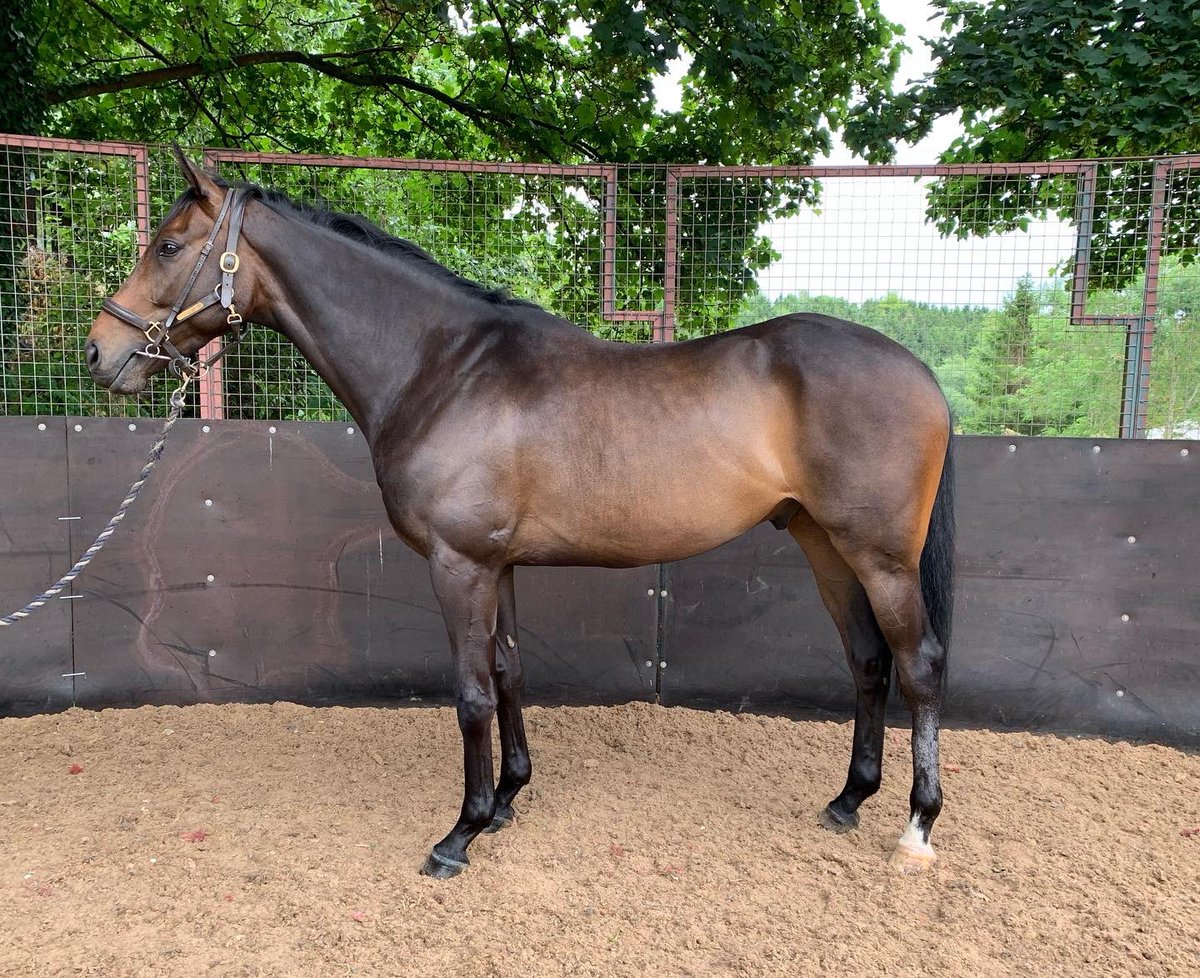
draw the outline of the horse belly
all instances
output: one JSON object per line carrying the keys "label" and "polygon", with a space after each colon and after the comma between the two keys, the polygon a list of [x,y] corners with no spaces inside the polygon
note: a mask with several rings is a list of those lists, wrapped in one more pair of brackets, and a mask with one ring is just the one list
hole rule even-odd
{"label": "horse belly", "polygon": [[650,445],[637,462],[602,465],[583,471],[560,467],[553,478],[542,480],[530,497],[511,544],[520,562],[633,566],[680,559],[718,547],[768,517],[790,493],[780,473],[761,455],[748,454],[744,445],[723,452],[717,445],[701,453],[682,452],[678,446]]}

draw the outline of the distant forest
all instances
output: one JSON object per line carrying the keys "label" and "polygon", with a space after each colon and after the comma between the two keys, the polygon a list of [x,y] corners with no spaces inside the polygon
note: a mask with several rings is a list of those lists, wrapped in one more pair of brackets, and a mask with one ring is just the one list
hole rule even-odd
{"label": "distant forest", "polygon": [[[745,298],[735,321],[739,326],[794,312],[815,312],[852,320],[875,328],[910,349],[936,372],[956,416],[956,428],[963,433],[1115,437],[1118,432],[1125,350],[1125,328],[1118,326],[1072,326],[1069,321],[1070,295],[1062,282],[1036,283],[1028,277],[1020,280],[1001,308],[949,307],[909,301],[894,295],[859,302],[802,293],[769,298],[759,293]],[[1162,437],[1196,437],[1200,418],[1200,268],[1167,261],[1161,270],[1147,424]],[[1143,282],[1139,278],[1122,290],[1093,293],[1088,300],[1089,312],[1128,312],[1141,308]]]}

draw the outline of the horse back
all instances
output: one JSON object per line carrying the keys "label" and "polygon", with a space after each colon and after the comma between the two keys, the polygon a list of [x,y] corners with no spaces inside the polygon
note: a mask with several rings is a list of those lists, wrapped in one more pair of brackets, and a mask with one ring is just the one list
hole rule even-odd
{"label": "horse back", "polygon": [[[428,410],[380,469],[385,496],[404,498],[421,486],[422,498],[403,507],[402,523],[432,525],[458,548],[483,539],[514,563],[597,563],[622,567],[682,557],[718,546],[759,522],[829,494],[834,486],[866,484],[869,470],[891,455],[912,457],[895,465],[899,479],[918,481],[915,442],[945,449],[946,407],[930,372],[903,348],[867,327],[823,316],[791,315],[696,341],[637,346],[601,342],[588,335],[511,328],[493,341],[459,351],[454,369],[425,403]],[[936,446],[939,418],[944,439]]]}

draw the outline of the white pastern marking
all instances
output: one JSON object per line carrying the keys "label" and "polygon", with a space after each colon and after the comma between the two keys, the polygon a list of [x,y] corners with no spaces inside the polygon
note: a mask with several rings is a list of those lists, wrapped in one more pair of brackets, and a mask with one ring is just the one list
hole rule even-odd
{"label": "white pastern marking", "polygon": [[934,851],[931,845],[925,838],[918,825],[918,816],[914,815],[908,824],[899,840],[897,848],[919,855],[932,856]]}

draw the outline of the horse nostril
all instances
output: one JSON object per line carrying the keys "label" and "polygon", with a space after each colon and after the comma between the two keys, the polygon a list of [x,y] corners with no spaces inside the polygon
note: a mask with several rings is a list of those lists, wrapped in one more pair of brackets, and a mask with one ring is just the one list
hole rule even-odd
{"label": "horse nostril", "polygon": [[95,341],[90,341],[86,344],[85,351],[86,362],[89,368],[95,368],[99,362],[101,357],[98,345]]}

